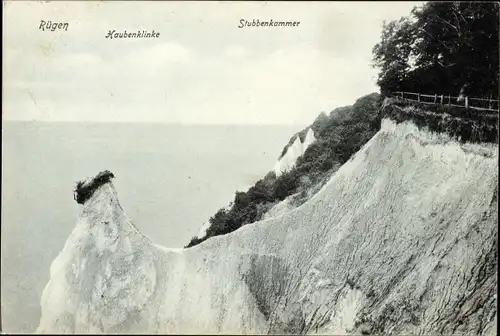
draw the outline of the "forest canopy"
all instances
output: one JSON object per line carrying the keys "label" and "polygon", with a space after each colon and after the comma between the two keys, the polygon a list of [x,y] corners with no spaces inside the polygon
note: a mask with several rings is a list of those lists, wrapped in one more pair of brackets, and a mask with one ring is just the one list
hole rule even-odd
{"label": "forest canopy", "polygon": [[409,16],[396,20],[384,23],[380,42],[373,47],[373,66],[380,69],[377,82],[383,95],[396,91],[402,91],[432,94],[443,94],[457,96],[462,88],[466,87],[469,95],[477,97],[498,97],[499,57],[499,4],[492,2],[454,2],[427,2],[421,8],[415,7]]}

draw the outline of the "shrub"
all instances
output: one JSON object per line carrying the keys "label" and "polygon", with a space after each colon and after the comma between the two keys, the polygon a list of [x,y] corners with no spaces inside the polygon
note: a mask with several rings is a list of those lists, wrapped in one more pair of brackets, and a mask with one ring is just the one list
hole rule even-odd
{"label": "shrub", "polygon": [[99,173],[89,182],[86,185],[84,181],[78,181],[74,190],[74,199],[80,204],[84,204],[93,194],[100,186],[110,182],[113,177],[114,179],[114,174],[108,170]]}
{"label": "shrub", "polygon": [[190,242],[184,247],[187,248],[197,245],[203,241],[203,239],[199,239],[197,236],[193,236],[195,237],[192,237]]}

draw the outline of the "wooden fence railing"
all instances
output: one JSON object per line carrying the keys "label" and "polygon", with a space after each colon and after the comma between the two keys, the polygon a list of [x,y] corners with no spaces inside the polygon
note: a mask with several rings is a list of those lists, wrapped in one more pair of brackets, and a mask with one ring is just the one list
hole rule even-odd
{"label": "wooden fence railing", "polygon": [[393,92],[393,96],[418,102],[426,104],[433,104],[453,106],[458,107],[462,107],[466,109],[473,109],[494,112],[500,112],[499,105],[499,100],[495,99],[491,99],[467,97],[456,97],[449,95],[439,95],[435,94],[433,95],[409,92],[403,92],[399,91],[397,92]]}

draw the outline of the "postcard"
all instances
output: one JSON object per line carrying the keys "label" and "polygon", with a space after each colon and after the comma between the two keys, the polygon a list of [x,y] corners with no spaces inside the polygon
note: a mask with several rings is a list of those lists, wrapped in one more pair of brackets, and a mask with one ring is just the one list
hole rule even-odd
{"label": "postcard", "polygon": [[2,199],[1,224],[1,328],[2,333],[148,334],[325,334],[330,335],[415,334],[497,335],[498,144],[499,6],[494,2],[98,1],[3,1]]}

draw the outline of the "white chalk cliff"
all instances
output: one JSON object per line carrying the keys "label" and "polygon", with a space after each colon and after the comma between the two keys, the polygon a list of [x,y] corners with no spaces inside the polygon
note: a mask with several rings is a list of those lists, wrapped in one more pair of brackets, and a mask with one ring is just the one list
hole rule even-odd
{"label": "white chalk cliff", "polygon": [[222,333],[431,334],[496,335],[496,302],[498,145],[485,144],[469,145],[460,144],[443,135],[420,130],[410,122],[397,124],[385,119],[379,132],[354,156],[338,170],[318,193],[303,205],[279,217],[244,226],[231,234],[214,237],[192,248],[176,251],[155,245],[132,225],[119,204],[117,194],[111,182],[101,185],[81,207],[78,220],[64,247],[51,266],[50,279],[42,295],[42,314],[37,333]]}
{"label": "white chalk cliff", "polygon": [[275,164],[273,170],[277,177],[293,168],[295,165],[298,158],[303,155],[309,146],[316,141],[313,130],[309,128],[303,143],[298,135],[297,135],[294,141],[287,149],[285,153]]}

